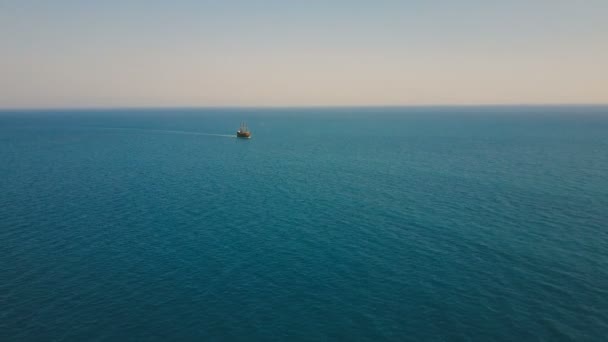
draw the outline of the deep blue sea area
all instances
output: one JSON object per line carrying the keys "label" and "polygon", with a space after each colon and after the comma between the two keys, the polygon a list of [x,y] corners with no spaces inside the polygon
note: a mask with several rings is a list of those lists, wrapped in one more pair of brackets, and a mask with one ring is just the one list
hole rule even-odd
{"label": "deep blue sea area", "polygon": [[[255,341],[337,340],[342,341],[568,341],[602,341],[608,336],[608,107],[441,107],[415,108],[207,109],[0,111],[0,341],[140,341],[144,340]],[[244,119],[254,133],[251,140],[236,139],[232,135]]]}

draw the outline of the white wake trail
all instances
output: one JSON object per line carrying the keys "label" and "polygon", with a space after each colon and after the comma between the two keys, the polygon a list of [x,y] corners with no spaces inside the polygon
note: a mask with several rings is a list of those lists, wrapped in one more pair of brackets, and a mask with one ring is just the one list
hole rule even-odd
{"label": "white wake trail", "polygon": [[96,127],[96,129],[107,130],[115,130],[134,131],[138,131],[155,133],[172,134],[196,135],[203,136],[214,136],[221,137],[236,138],[236,136],[234,135],[223,134],[209,133],[189,131],[171,130],[146,129],[142,128],[130,128],[108,127]]}

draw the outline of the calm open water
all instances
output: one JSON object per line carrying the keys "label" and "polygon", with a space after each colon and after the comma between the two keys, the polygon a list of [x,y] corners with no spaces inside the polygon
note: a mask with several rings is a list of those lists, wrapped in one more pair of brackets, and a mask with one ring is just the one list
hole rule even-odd
{"label": "calm open water", "polygon": [[[608,336],[608,107],[501,107],[447,108],[309,109],[46,111],[0,112],[0,341],[167,340],[284,340],[481,340],[485,341],[574,340],[600,341]],[[254,139],[241,140],[231,137],[241,120],[248,120]]]}

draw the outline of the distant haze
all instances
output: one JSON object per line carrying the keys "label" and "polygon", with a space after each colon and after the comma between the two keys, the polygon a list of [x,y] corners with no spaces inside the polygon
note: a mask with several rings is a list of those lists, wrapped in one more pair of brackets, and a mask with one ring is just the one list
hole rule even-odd
{"label": "distant haze", "polygon": [[53,1],[0,1],[0,108],[164,106],[290,106],[468,104],[521,104],[608,103],[608,1],[517,0],[513,1],[238,1]]}

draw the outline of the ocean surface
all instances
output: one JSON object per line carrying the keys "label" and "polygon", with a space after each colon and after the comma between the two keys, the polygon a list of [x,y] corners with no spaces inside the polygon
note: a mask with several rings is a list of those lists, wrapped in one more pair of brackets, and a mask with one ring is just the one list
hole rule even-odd
{"label": "ocean surface", "polygon": [[[143,340],[258,341],[338,340],[343,341],[603,341],[608,335],[608,107],[500,107],[100,110],[0,111],[0,341],[139,341]],[[249,141],[232,137],[241,120],[247,121],[254,135]]]}

